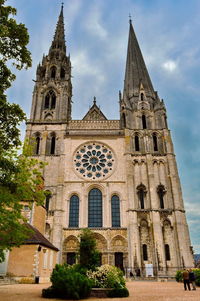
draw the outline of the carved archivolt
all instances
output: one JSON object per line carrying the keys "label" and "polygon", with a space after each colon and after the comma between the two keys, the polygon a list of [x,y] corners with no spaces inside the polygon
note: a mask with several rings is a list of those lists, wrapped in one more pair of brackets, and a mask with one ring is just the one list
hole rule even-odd
{"label": "carved archivolt", "polygon": [[127,251],[128,243],[127,245],[127,240],[123,237],[119,235],[118,235],[114,237],[111,242],[111,251],[116,252],[125,252]]}
{"label": "carved archivolt", "polygon": [[72,236],[67,237],[64,242],[63,245],[63,251],[72,251],[77,250],[79,243],[78,239],[74,236],[70,235]]}
{"label": "carved archivolt", "polygon": [[96,233],[94,233],[94,236],[96,240],[97,248],[98,250],[102,252],[103,251],[107,250],[107,242],[103,235]]}

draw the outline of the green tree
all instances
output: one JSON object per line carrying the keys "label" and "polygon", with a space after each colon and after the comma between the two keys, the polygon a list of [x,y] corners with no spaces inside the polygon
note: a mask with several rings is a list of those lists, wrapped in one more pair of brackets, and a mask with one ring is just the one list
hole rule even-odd
{"label": "green tree", "polygon": [[0,188],[0,263],[4,258],[4,250],[11,250],[13,247],[21,245],[30,233],[25,224],[26,220],[23,216],[22,212],[23,204],[28,201],[30,208],[31,208],[34,201],[38,205],[42,205],[46,195],[43,189],[43,179],[40,171],[44,168],[45,163],[31,157],[32,152],[32,148],[28,142],[25,142],[23,148],[22,154],[17,154],[17,151],[7,151],[6,166],[0,168],[1,179]]}
{"label": "green tree", "polygon": [[96,267],[99,266],[100,254],[96,248],[96,241],[94,235],[94,234],[91,230],[87,229],[83,229],[81,234],[80,235],[79,254],[80,265],[85,268],[91,270],[95,270]]}
{"label": "green tree", "polygon": [[15,67],[19,70],[23,68],[27,69],[27,68],[31,66],[31,55],[26,46],[29,41],[29,37],[28,32],[24,24],[17,24],[16,20],[10,16],[16,16],[16,9],[10,6],[4,6],[6,0],[0,0],[0,121],[1,119],[0,128],[0,153],[4,150],[19,146],[20,144],[20,132],[17,127],[21,122],[25,120],[25,115],[23,111],[18,104],[11,104],[7,102],[7,98],[5,92],[9,88],[16,77],[14,73],[9,69],[7,65],[11,63]]}
{"label": "green tree", "polygon": [[26,28],[24,24],[17,24],[16,20],[12,17],[16,15],[16,9],[10,6],[5,6],[6,0],[0,0],[0,261],[3,261],[3,251],[22,244],[28,234],[27,229],[24,225],[25,220],[21,213],[22,205],[21,201],[35,201],[38,205],[43,201],[45,196],[41,187],[43,182],[40,171],[43,166],[42,163],[30,157],[30,147],[25,143],[21,156],[18,154],[20,145],[21,147],[19,124],[26,119],[25,114],[19,105],[7,101],[6,91],[15,79],[15,75],[8,66],[11,64],[17,69],[27,68],[31,66],[31,57],[30,53],[26,47],[29,41],[29,36]]}

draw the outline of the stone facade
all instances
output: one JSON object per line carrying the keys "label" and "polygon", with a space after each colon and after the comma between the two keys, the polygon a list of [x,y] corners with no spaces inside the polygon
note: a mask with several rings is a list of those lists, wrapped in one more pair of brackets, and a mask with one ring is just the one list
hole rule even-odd
{"label": "stone facade", "polygon": [[48,56],[43,57],[42,64],[37,67],[37,76],[33,96],[31,116],[27,124],[26,137],[35,138],[34,155],[49,164],[45,166],[43,173],[46,188],[51,194],[46,203],[48,213],[46,221],[46,235],[59,250],[58,262],[73,261],[73,256],[77,251],[80,229],[89,227],[94,231],[98,248],[102,255],[102,263],[115,264],[125,269],[130,269],[134,272],[140,268],[141,274],[145,268],[146,264],[152,264],[157,275],[174,274],[177,268],[185,266],[193,266],[193,259],[177,167],[170,132],[168,128],[165,105],[154,90],[139,47],[131,22],[130,27],[124,89],[123,94],[119,94],[120,112],[120,120],[108,120],[98,107],[95,99],[93,105],[82,120],[71,120],[71,102],[72,92],[70,59],[66,54],[64,32],[63,11],[62,7],[55,34]]}

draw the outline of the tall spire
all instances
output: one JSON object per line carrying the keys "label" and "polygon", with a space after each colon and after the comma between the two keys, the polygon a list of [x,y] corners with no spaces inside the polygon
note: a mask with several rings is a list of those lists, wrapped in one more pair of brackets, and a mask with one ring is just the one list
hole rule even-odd
{"label": "tall spire", "polygon": [[128,98],[130,101],[132,97],[140,95],[139,94],[140,90],[141,86],[142,86],[144,90],[147,97],[155,97],[154,89],[145,64],[139,45],[134,31],[131,19],[129,21],[130,24],[129,35],[127,54],[126,69],[125,73],[124,90],[124,98]]}
{"label": "tall spire", "polygon": [[63,9],[63,5],[62,3],[61,10],[58,20],[56,28],[54,37],[50,48],[49,53],[55,50],[60,50],[66,53],[65,37],[64,30],[64,24]]}

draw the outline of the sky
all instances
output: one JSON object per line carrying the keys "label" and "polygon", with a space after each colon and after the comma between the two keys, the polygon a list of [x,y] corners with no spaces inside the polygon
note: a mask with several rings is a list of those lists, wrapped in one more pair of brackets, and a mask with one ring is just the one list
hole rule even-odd
{"label": "sky", "polygon": [[[154,88],[165,102],[168,116],[168,124],[172,135],[182,188],[190,234],[195,253],[200,253],[200,128],[199,124],[200,116],[200,42],[199,38],[200,26],[200,0],[194,0],[69,0],[64,0],[65,32],[67,51],[71,58],[72,66],[73,101],[72,114],[72,119],[82,119],[92,104],[94,95],[99,106],[108,119],[119,119],[119,111],[118,98],[119,90],[123,90],[123,84],[124,78],[130,15]],[[8,0],[7,3],[17,8],[17,21],[26,24],[30,35],[30,42],[28,47],[32,54],[33,66],[29,70],[16,72],[17,78],[13,85],[8,91],[8,99],[12,102],[19,103],[29,117],[30,112],[33,88],[37,65],[41,62],[43,54],[47,54],[52,40],[61,6],[61,0]],[[22,125],[22,137],[26,126]]]}

